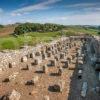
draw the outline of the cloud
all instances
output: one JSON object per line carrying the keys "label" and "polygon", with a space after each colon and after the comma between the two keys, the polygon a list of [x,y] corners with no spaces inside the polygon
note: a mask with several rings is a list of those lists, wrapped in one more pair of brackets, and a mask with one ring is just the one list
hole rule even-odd
{"label": "cloud", "polygon": [[67,21],[68,17],[66,16],[61,16],[59,17],[55,16],[57,17],[45,18],[44,19],[50,22],[61,21]]}
{"label": "cloud", "polygon": [[4,13],[3,12],[3,9],[1,7],[0,9],[0,14]]}
{"label": "cloud", "polygon": [[81,3],[69,5],[66,6],[66,8],[71,9],[75,10],[73,11],[77,10],[78,12],[83,11],[87,13],[88,12],[94,12],[92,11],[100,12],[100,2],[96,3]]}
{"label": "cloud", "polygon": [[56,16],[57,17],[45,18],[45,20],[41,20],[44,22],[55,23],[67,25],[100,25],[100,13],[94,12],[88,12],[90,13],[87,13],[83,14],[85,13],[81,14],[76,14],[66,15],[64,16],[62,15],[58,17]]}
{"label": "cloud", "polygon": [[11,16],[21,16],[23,14],[19,13],[11,13]]}
{"label": "cloud", "polygon": [[99,13],[91,12],[93,13],[83,14],[79,14],[71,16],[67,16],[68,18],[67,23],[74,24],[88,25],[86,24],[94,25],[100,25],[100,16],[99,18],[100,14],[100,13]]}
{"label": "cloud", "polygon": [[100,4],[100,3],[79,3],[77,4],[68,5],[65,7],[72,8],[83,8],[88,7],[86,8],[95,7],[95,9],[98,5],[99,8]]}
{"label": "cloud", "polygon": [[50,8],[50,5],[58,2],[62,0],[48,0],[44,2],[42,2],[37,4],[24,7],[16,10],[11,13],[18,14],[16,13],[20,14],[19,13],[23,14],[29,12],[31,12],[37,10],[42,10]]}

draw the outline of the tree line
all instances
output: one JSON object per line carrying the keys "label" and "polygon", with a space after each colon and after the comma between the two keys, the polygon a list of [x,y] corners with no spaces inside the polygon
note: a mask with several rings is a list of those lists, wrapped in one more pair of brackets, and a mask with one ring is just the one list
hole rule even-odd
{"label": "tree line", "polygon": [[18,25],[15,29],[14,34],[18,35],[23,34],[29,32],[49,32],[62,30],[62,29],[66,27],[64,25],[52,24],[48,23],[44,24],[34,23],[26,23]]}
{"label": "tree line", "polygon": [[3,28],[5,26],[1,25],[0,24],[0,28]]}

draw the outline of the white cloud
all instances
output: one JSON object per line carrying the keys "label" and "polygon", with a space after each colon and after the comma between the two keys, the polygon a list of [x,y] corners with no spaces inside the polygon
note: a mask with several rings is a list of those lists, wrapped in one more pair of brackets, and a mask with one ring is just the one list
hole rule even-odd
{"label": "white cloud", "polygon": [[74,8],[85,7],[83,8],[87,7],[87,8],[91,7],[95,7],[96,8],[98,6],[100,6],[100,3],[79,3],[77,4],[67,5],[66,7],[70,8]]}
{"label": "white cloud", "polygon": [[83,25],[87,24],[96,25],[100,25],[100,13],[97,13],[93,12],[95,13],[82,14],[84,15],[80,14],[71,16],[68,16],[68,19],[66,23],[75,24],[82,24],[80,25],[84,24]]}
{"label": "white cloud", "polygon": [[46,18],[44,18],[45,20],[50,22],[61,21],[67,21],[68,17],[66,16],[62,16],[58,17],[60,16],[56,17]]}
{"label": "white cloud", "polygon": [[64,16],[54,17],[48,18],[44,18],[46,19],[41,21],[46,22],[44,21],[51,23],[55,23],[69,25],[100,25],[100,13],[94,12],[88,12],[90,13],[87,13],[83,14],[85,13],[81,14],[73,14]]}
{"label": "white cloud", "polygon": [[19,13],[11,13],[11,16],[21,16],[23,14]]}
{"label": "white cloud", "polygon": [[17,14],[21,13],[21,14],[33,11],[37,10],[41,10],[50,8],[50,5],[58,2],[62,0],[48,0],[44,2],[43,2],[33,5],[28,6],[21,8],[18,9],[12,12],[12,13],[16,13],[14,14],[19,13]]}

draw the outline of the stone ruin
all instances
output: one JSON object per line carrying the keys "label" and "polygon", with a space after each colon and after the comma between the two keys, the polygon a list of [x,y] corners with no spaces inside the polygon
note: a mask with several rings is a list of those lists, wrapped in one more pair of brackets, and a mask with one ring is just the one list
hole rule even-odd
{"label": "stone ruin", "polygon": [[5,95],[1,97],[0,96],[0,100],[20,100],[21,94],[15,90],[12,91],[12,92]]}
{"label": "stone ruin", "polygon": [[[64,69],[75,70],[75,69],[77,65],[78,71],[78,79],[82,79],[83,70],[82,66],[86,57],[85,58],[84,51],[86,54],[87,50],[85,50],[85,46],[87,46],[89,45],[85,43],[85,39],[91,46],[91,53],[93,57],[95,57],[94,63],[97,63],[97,59],[100,64],[100,56],[100,51],[99,49],[97,50],[96,48],[100,48],[100,39],[98,39],[95,37],[87,37],[81,36],[83,37],[77,36],[71,36],[69,37],[63,37],[48,44],[38,45],[35,47],[26,47],[20,50],[13,51],[7,52],[8,51],[2,52],[0,52],[0,73],[1,73],[6,70],[17,67],[22,70],[31,70],[36,67],[38,71],[40,71],[45,74],[49,75],[49,69],[50,67],[57,68],[57,75],[60,77],[62,77],[63,71]],[[49,90],[53,92],[63,92],[65,85],[65,84],[64,80],[60,80],[59,82],[55,82],[52,86],[49,86]],[[24,84],[28,86],[30,85],[31,86],[37,85],[37,84],[39,81],[39,76],[32,76],[34,77],[30,79],[25,81]],[[15,73],[11,73],[13,74],[6,78],[1,82],[9,82],[14,81],[19,73],[17,72]],[[86,96],[87,87],[87,83],[83,83],[81,94],[83,97]],[[11,99],[9,100],[13,100],[12,98],[14,98],[14,96],[18,95],[18,96],[15,100],[19,100],[20,96],[16,91],[13,91],[9,98]],[[74,47],[75,45],[76,49],[77,50],[72,50],[72,54],[70,54],[70,49]],[[77,41],[81,40],[81,46],[77,46]],[[49,96],[45,96],[44,99],[45,100],[49,100]],[[95,65],[95,69],[100,69],[100,67],[98,68],[98,65]],[[98,86],[97,91],[99,91],[99,87]],[[58,65],[58,69],[57,67]],[[44,63],[45,62],[47,63]]]}
{"label": "stone ruin", "polygon": [[[55,58],[58,62],[59,59],[65,59],[65,58],[68,53],[68,47],[69,45],[73,46],[75,43],[71,45],[70,42],[70,41],[75,40],[72,38],[76,38],[74,37],[64,37],[60,39],[56,41],[56,40],[50,43],[51,44],[38,45],[35,47],[26,47],[22,49],[18,50],[14,50],[7,52],[9,51],[1,52],[0,53],[0,68],[3,68],[1,69],[6,70],[8,68],[18,67],[21,64],[19,63],[24,63],[28,62],[28,59],[32,58],[34,62],[33,61],[34,65],[40,65],[38,64],[42,63],[42,61],[47,59],[50,58],[52,59],[49,59],[51,65],[54,66],[55,66],[56,63]],[[71,59],[75,57],[73,56],[68,58],[69,62],[70,62]],[[80,37],[76,37],[78,39]]]}

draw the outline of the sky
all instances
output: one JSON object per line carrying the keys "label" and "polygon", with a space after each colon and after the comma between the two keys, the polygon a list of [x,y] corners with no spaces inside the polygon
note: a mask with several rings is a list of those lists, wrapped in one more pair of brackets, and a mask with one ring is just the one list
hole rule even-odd
{"label": "sky", "polygon": [[53,23],[67,25],[100,25],[100,0],[0,0],[0,24],[13,24],[17,22],[21,22],[22,23],[26,22],[41,23]]}

